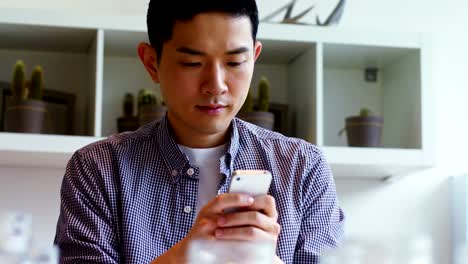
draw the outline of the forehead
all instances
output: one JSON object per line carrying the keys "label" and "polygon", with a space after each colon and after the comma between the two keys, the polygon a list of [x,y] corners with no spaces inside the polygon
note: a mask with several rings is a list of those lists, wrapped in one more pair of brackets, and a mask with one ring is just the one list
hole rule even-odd
{"label": "forehead", "polygon": [[190,20],[186,21],[178,21],[174,24],[172,37],[170,42],[182,44],[205,45],[213,44],[238,45],[240,44],[245,45],[250,43],[253,44],[252,27],[250,20],[248,16],[237,16],[221,13],[203,13],[197,15]]}

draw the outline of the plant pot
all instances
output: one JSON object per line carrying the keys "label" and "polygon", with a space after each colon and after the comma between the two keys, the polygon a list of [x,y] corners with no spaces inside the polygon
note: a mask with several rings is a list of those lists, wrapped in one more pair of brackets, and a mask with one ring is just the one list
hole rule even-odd
{"label": "plant pot", "polygon": [[47,106],[46,102],[38,100],[19,100],[13,101],[11,105],[7,107],[5,112],[4,129],[7,132],[34,133],[47,133],[46,124]]}
{"label": "plant pot", "polygon": [[378,116],[369,116],[365,117],[361,116],[354,116],[346,118],[346,130],[348,145],[354,147],[380,147],[381,143],[383,123],[383,118]]}
{"label": "plant pot", "polygon": [[127,131],[134,131],[139,128],[139,121],[138,117],[134,116],[124,116],[117,119],[117,127],[118,133],[124,132]]}
{"label": "plant pot", "polygon": [[274,126],[274,114],[270,112],[259,111],[255,111],[253,112],[241,112],[237,114],[237,117],[245,121],[270,130],[273,130]]}
{"label": "plant pot", "polygon": [[139,115],[138,117],[140,126],[147,124],[153,121],[162,119],[166,113],[167,109],[165,106],[153,105],[144,105],[139,107]]}

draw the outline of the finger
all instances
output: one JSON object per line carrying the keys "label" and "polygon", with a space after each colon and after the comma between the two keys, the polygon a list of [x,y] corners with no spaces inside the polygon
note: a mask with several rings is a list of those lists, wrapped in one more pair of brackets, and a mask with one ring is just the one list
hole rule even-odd
{"label": "finger", "polygon": [[207,210],[213,214],[221,214],[225,210],[230,208],[241,207],[246,207],[251,206],[254,202],[254,198],[251,196],[246,194],[232,193],[227,193],[219,195],[209,202],[207,206],[203,209]]}
{"label": "finger", "polygon": [[215,231],[215,236],[217,239],[228,240],[253,241],[257,241],[261,240],[266,241],[272,241],[274,240],[272,235],[260,229],[250,226],[246,227],[240,227],[224,228],[220,228]]}
{"label": "finger", "polygon": [[243,226],[252,226],[273,234],[278,235],[280,230],[280,225],[275,221],[277,220],[266,215],[256,211],[247,211],[249,212],[244,212],[229,214],[219,217],[217,222],[218,226],[223,228]]}
{"label": "finger", "polygon": [[214,230],[219,227],[218,226],[216,219],[206,218],[207,217],[203,217],[199,219],[198,218],[195,226],[197,227],[197,233],[204,234],[213,234]]}
{"label": "finger", "polygon": [[276,221],[278,217],[278,212],[277,212],[275,199],[272,196],[268,195],[262,195],[254,198],[254,203],[247,209],[255,211],[259,211],[265,214],[269,217],[273,217]]}

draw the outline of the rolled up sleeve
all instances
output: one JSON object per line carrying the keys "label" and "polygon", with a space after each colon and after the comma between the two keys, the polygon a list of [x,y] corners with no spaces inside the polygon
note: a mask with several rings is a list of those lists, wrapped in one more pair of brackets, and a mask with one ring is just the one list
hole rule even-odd
{"label": "rolled up sleeve", "polygon": [[340,207],[339,207],[335,184],[331,170],[321,153],[313,164],[308,176],[304,180],[302,188],[303,192],[303,196],[304,212],[301,224],[301,229],[296,247],[294,258],[294,263],[319,263],[319,256],[323,248],[332,248],[338,246],[344,235],[344,214]]}
{"label": "rolled up sleeve", "polygon": [[92,160],[85,160],[79,152],[76,152],[68,163],[66,169],[62,184],[60,198],[61,198],[60,213],[58,220],[55,239],[54,243],[58,246],[60,253],[60,263],[120,263],[117,240],[118,241],[114,223],[112,221],[109,199],[105,190],[102,176],[96,166],[93,166]]}

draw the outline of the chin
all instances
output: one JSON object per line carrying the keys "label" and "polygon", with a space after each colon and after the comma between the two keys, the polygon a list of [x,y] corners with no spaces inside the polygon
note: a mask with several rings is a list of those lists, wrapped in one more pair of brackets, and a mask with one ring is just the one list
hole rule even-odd
{"label": "chin", "polygon": [[[214,121],[200,122],[194,125],[196,125],[200,127],[200,130],[205,132],[209,134],[215,134],[224,132],[229,128],[232,119],[230,119],[228,120],[218,121]],[[201,128],[200,126],[201,124],[202,126]]]}

